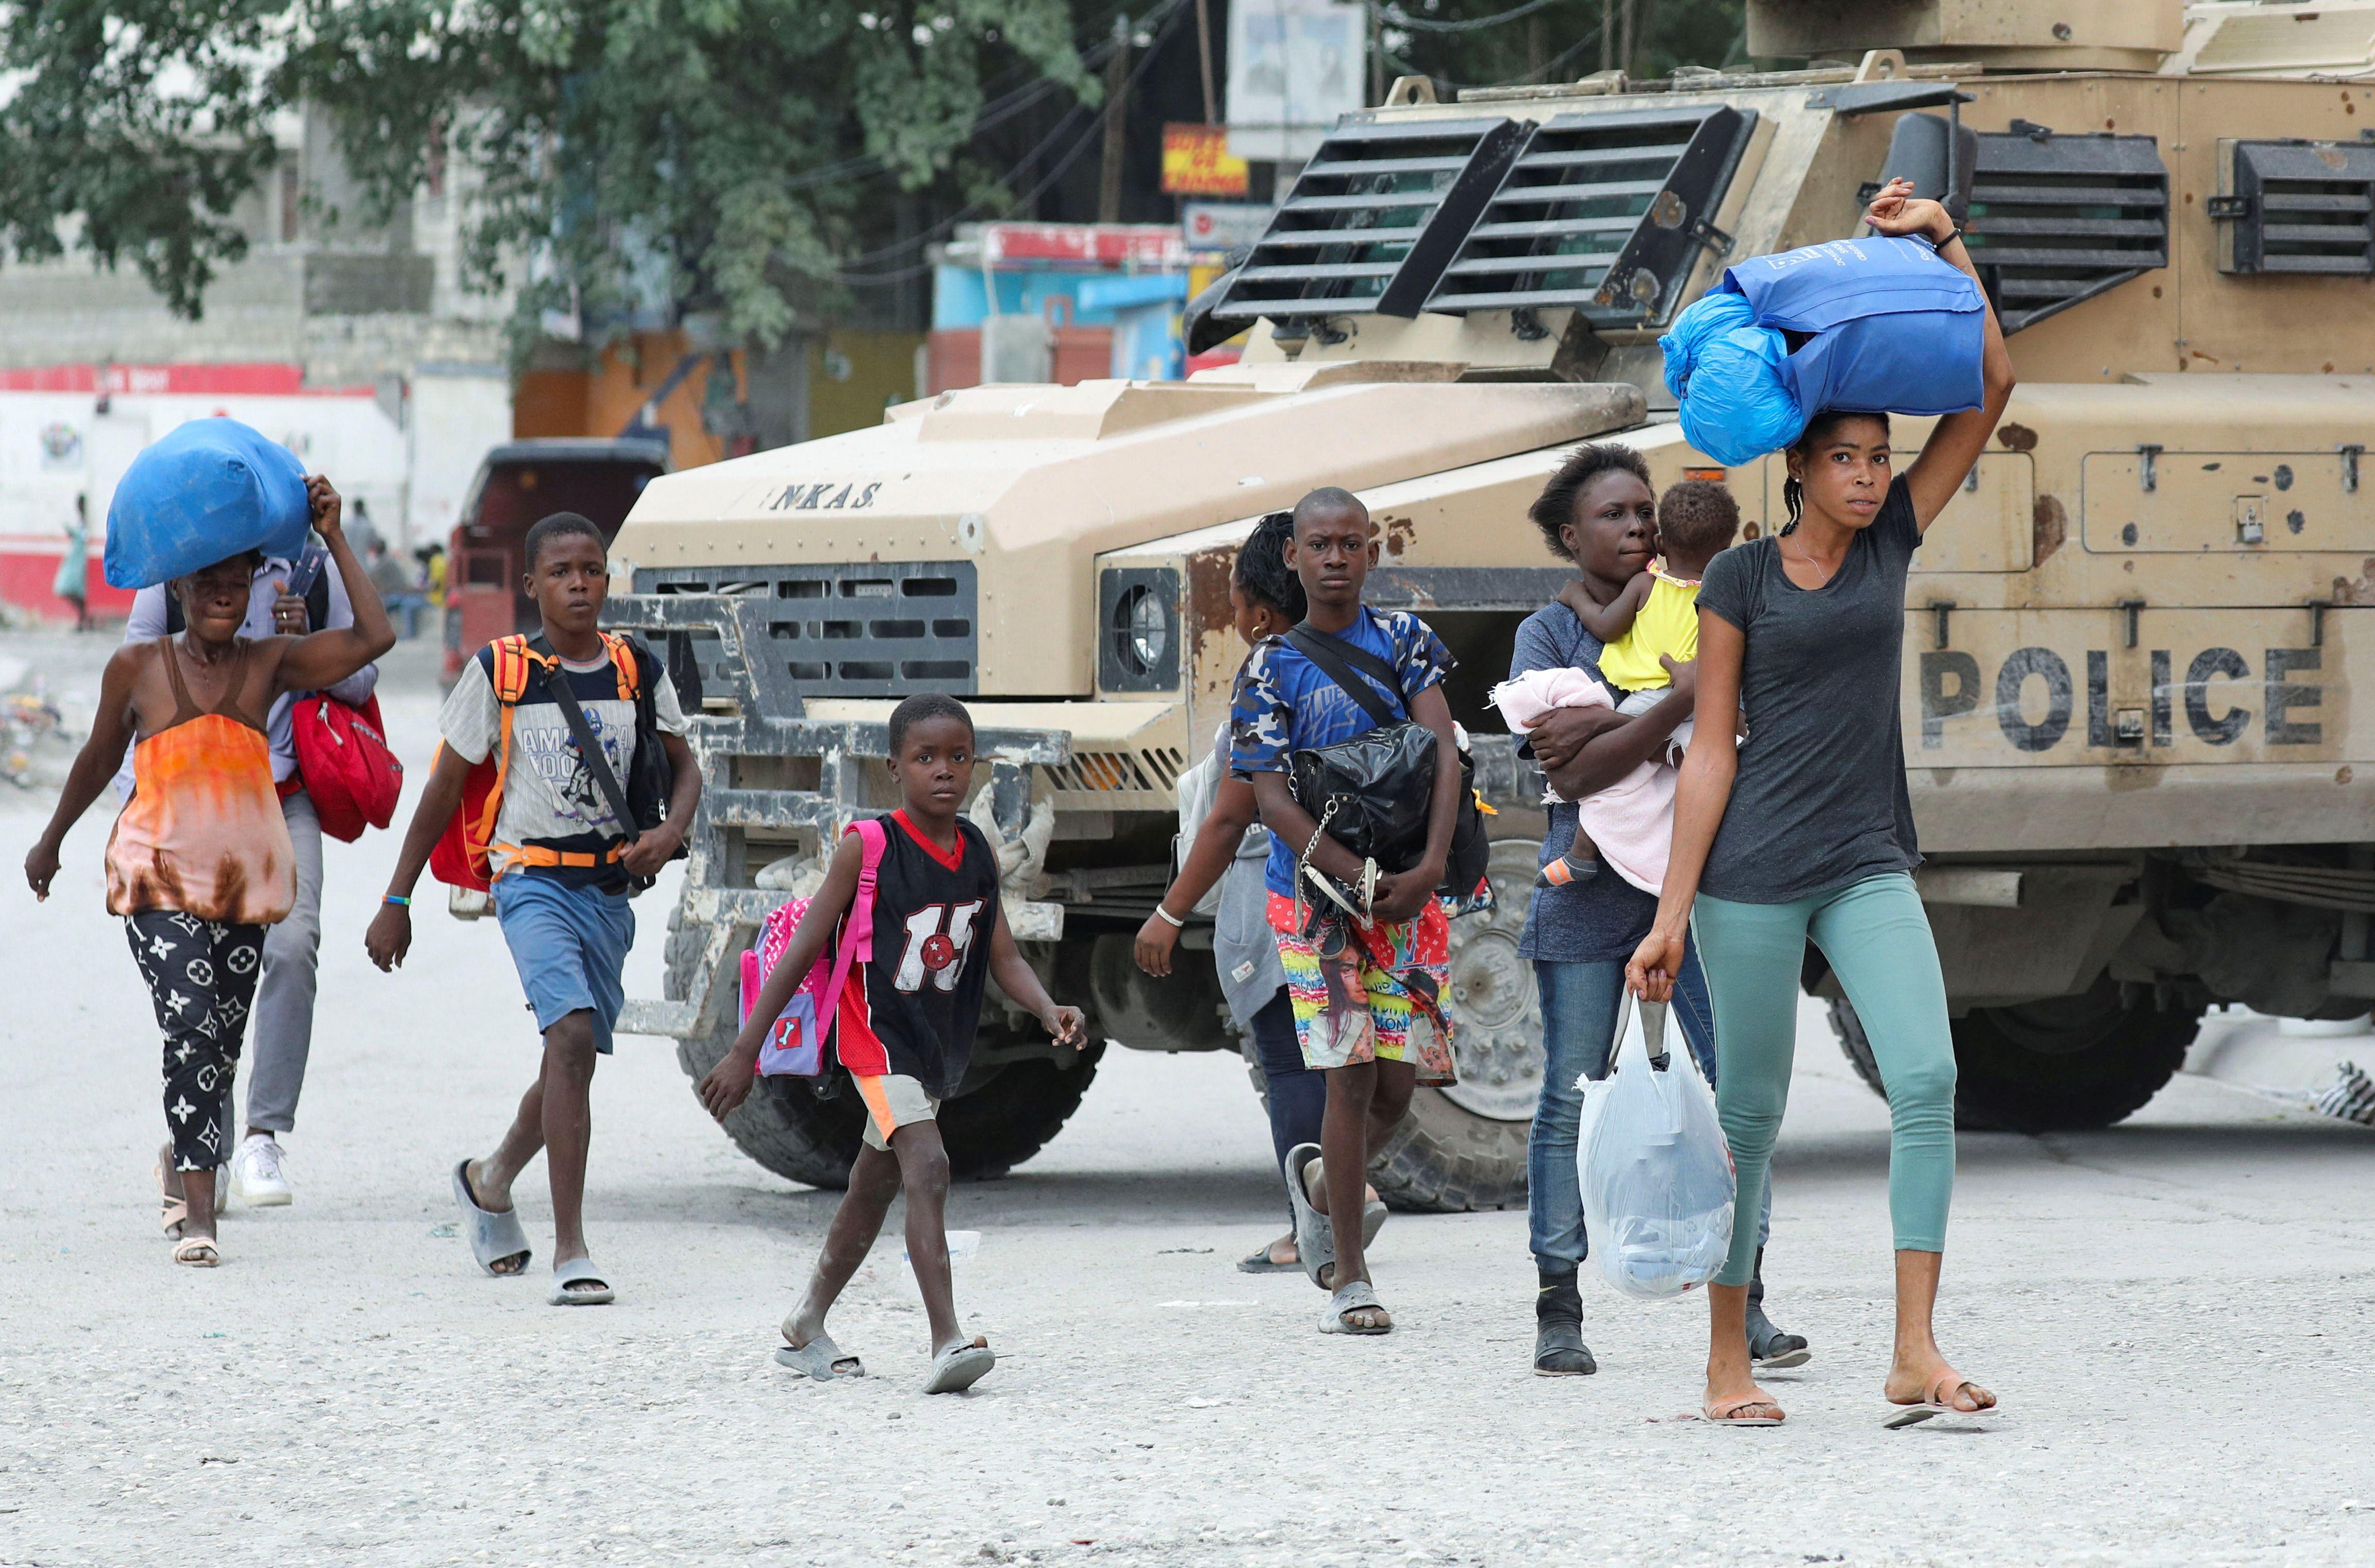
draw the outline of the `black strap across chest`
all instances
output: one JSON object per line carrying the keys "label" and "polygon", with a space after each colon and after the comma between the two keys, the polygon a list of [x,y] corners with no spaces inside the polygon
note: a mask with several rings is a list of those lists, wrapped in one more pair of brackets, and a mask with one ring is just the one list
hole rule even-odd
{"label": "black strap across chest", "polygon": [[[1390,708],[1378,688],[1401,695],[1401,682],[1392,667],[1369,651],[1339,637],[1317,630],[1306,620],[1285,632],[1286,641],[1356,701],[1379,727],[1406,722],[1407,713]],[[1364,675],[1373,678],[1377,687],[1360,678]]]}

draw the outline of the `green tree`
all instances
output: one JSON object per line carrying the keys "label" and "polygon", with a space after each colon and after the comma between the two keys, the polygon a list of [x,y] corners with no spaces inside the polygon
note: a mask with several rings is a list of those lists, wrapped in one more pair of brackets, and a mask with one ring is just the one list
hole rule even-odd
{"label": "green tree", "polygon": [[110,266],[131,260],[178,312],[196,316],[215,269],[243,255],[247,242],[229,215],[272,165],[271,119],[305,103],[327,112],[346,160],[367,194],[364,219],[383,218],[440,163],[471,192],[467,255],[475,279],[516,289],[522,343],[543,311],[561,307],[599,325],[640,303],[717,312],[732,337],[776,342],[802,303],[830,290],[842,261],[885,233],[882,195],[968,175],[958,156],[988,110],[987,82],[1022,76],[1025,92],[1095,96],[1065,0],[23,0],[6,15],[0,62],[21,84],[0,115],[10,155],[0,177],[7,239],[20,256],[55,256],[70,240]]}

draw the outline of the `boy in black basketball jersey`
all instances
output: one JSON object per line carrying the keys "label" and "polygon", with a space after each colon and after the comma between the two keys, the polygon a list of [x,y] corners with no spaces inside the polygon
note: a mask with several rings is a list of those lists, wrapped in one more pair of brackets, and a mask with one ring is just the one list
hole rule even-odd
{"label": "boy in black basketball jersey", "polygon": [[[833,1220],[805,1297],[783,1323],[778,1362],[821,1380],[863,1374],[860,1363],[824,1334],[824,1317],[877,1239],[893,1196],[906,1193],[906,1247],[927,1309],[935,1362],[925,1393],[959,1392],[996,1364],[985,1339],[962,1338],[954,1310],[943,1218],[950,1167],[934,1114],[965,1077],[986,980],[994,975],[1005,996],[1035,1016],[1060,1043],[1079,1046],[1086,1033],[1081,1009],[1055,1005],[1016,948],[999,905],[998,859],[980,831],[959,815],[971,790],[975,736],[968,711],[949,696],[927,693],[903,701],[889,719],[890,765],[904,805],[883,822],[886,844],[878,870],[872,958],[855,970],[839,1003],[833,1044],[867,1107],[868,1125],[845,1194]],[[755,1001],[740,1036],[699,1088],[704,1105],[721,1120],[749,1095],[765,1032],[832,941],[857,890],[863,851],[854,831],[843,837],[821,889]]]}

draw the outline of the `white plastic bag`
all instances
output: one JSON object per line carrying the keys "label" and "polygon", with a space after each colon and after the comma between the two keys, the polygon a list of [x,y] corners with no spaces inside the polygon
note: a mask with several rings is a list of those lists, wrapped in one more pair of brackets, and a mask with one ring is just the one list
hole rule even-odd
{"label": "white plastic bag", "polygon": [[1618,1037],[1606,1079],[1578,1080],[1584,1098],[1577,1148],[1577,1165],[1590,1250],[1609,1284],[1625,1294],[1652,1299],[1672,1297],[1710,1281],[1725,1262],[1731,1238],[1736,1185],[1731,1155],[1716,1114],[1713,1094],[1686,1049],[1665,1050],[1667,1005],[1635,1001],[1628,994],[1619,1017]]}

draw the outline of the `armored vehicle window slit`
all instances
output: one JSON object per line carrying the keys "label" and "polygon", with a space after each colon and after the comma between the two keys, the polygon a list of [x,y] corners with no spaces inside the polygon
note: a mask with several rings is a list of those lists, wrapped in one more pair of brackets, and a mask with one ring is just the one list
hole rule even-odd
{"label": "armored vehicle window slit", "polygon": [[1244,322],[1370,313],[1415,315],[1525,136],[1516,122],[1497,118],[1341,124],[1305,167],[1246,263],[1234,273],[1211,318]]}
{"label": "armored vehicle window slit", "polygon": [[2168,177],[2155,137],[2108,135],[2060,136],[2040,127],[2024,133],[1979,135],[1966,242],[2008,335],[2168,263]]}
{"label": "armored vehicle window slit", "polygon": [[2221,270],[2232,274],[2285,273],[2367,277],[2375,274],[2375,142],[2239,141],[2220,145],[2222,195],[2211,203],[2211,217],[2222,222]]}
{"label": "armored vehicle window slit", "polygon": [[1450,313],[1513,308],[1579,308],[1597,326],[1632,326],[1665,320],[1699,245],[1729,243],[1710,226],[1755,123],[1755,112],[1713,106],[1556,117],[1534,130],[1425,304],[1428,311]]}

